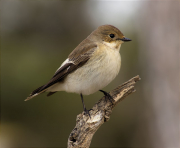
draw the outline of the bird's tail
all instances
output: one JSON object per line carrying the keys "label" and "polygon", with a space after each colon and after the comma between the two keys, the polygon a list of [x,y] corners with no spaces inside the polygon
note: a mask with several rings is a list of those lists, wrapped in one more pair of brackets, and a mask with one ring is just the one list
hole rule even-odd
{"label": "bird's tail", "polygon": [[27,96],[27,99],[24,100],[27,101],[40,94],[44,92],[45,91],[47,90],[45,89],[41,89],[45,86],[44,85],[34,90],[29,96],[28,98]]}

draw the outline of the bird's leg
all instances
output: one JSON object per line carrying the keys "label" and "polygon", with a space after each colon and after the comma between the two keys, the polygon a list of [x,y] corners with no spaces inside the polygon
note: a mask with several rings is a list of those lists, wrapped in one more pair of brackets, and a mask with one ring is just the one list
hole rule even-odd
{"label": "bird's leg", "polygon": [[82,101],[83,107],[85,114],[88,114],[91,119],[89,112],[89,110],[87,110],[84,103],[83,96],[84,95],[80,94],[81,95],[81,99]]}
{"label": "bird's leg", "polygon": [[113,99],[111,95],[105,91],[101,90],[98,91],[101,91],[105,96],[105,100],[107,97],[112,104],[113,104],[114,99]]}

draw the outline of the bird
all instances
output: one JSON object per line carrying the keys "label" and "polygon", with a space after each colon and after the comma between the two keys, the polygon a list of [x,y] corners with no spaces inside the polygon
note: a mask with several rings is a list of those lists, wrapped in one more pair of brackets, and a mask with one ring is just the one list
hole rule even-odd
{"label": "bird", "polygon": [[105,96],[108,96],[108,98],[112,98],[108,92],[101,90],[106,86],[117,76],[120,70],[121,64],[121,59],[120,50],[122,43],[127,42],[132,40],[125,37],[119,29],[112,25],[102,25],[96,29],[86,38],[70,53],[68,57],[61,65],[56,71],[51,79],[46,84],[41,86],[36,89],[29,95],[25,101],[29,100],[38,95],[44,92],[50,92],[46,95],[49,96],[59,91],[64,91],[72,93],[76,93],[81,96],[81,100],[83,105],[84,113],[89,115],[89,111],[86,109],[83,98],[84,95],[89,95],[99,91],[103,92]]}

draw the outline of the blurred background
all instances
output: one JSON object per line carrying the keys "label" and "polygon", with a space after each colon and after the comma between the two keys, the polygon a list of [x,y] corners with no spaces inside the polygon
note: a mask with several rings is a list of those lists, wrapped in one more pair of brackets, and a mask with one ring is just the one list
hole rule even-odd
{"label": "blurred background", "polygon": [[[100,25],[109,24],[113,25],[120,29],[126,37],[132,39],[132,42],[124,43],[121,48],[122,64],[121,70],[116,79],[103,90],[109,91],[136,75],[140,75],[141,81],[137,83],[136,88],[137,91],[129,96],[118,105],[114,110],[109,121],[101,126],[94,136],[90,147],[118,147],[155,148],[159,147],[164,148],[179,148],[180,130],[180,67],[180,1],[173,1],[62,1],[58,0],[48,1],[39,0],[35,1],[1,0],[1,117],[0,148],[29,147],[66,147],[68,137],[75,125],[76,121],[76,116],[83,111],[80,95],[63,92],[59,92],[47,98],[45,93],[36,97],[29,101],[24,102],[27,96],[35,89],[43,84],[47,83],[61,63],[65,60],[70,52],[84,39],[94,30]],[[98,92],[89,96],[85,96],[85,104],[89,110],[104,94]]]}

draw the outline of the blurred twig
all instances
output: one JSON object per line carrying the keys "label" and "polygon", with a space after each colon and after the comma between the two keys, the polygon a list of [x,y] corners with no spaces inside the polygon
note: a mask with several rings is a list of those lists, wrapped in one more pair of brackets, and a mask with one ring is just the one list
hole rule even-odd
{"label": "blurred twig", "polygon": [[105,96],[98,101],[93,107],[90,111],[90,113],[91,119],[88,115],[84,115],[84,113],[79,114],[77,117],[76,121],[76,125],[75,127],[70,134],[69,138],[68,139],[68,148],[78,148],[80,147],[87,148],[89,147],[93,136],[97,130],[103,123],[108,121],[112,112],[113,108],[122,100],[130,94],[134,92],[135,92],[134,86],[136,82],[140,80],[140,78],[139,76],[135,76],[123,84],[119,86],[110,92],[110,94],[113,98],[114,99],[113,104],[106,98],[105,97]]}

